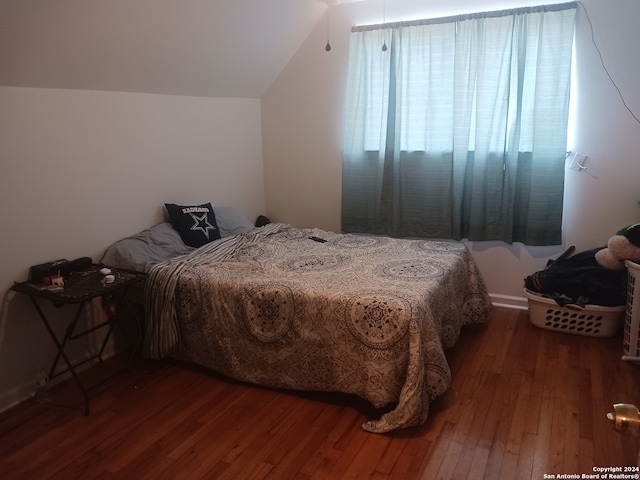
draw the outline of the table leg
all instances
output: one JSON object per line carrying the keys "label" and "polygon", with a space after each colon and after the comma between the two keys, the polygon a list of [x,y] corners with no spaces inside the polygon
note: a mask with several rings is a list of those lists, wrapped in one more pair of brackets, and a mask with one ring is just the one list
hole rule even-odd
{"label": "table leg", "polygon": [[49,333],[58,350],[56,357],[48,377],[51,379],[54,370],[61,356],[67,366],[68,371],[70,371],[76,383],[82,392],[84,399],[84,414],[89,415],[89,396],[77,373],[73,364],[67,356],[64,350],[65,345],[77,323],[84,303],[80,305],[72,323],[67,329],[63,342],[59,341],[54,331],[50,325],[45,315],[35,297],[30,296],[32,302],[45,327]]}

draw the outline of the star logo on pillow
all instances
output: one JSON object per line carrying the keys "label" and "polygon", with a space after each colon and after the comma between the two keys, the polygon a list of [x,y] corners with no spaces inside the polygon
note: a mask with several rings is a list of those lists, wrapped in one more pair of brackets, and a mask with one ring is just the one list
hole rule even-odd
{"label": "star logo on pillow", "polygon": [[189,229],[192,231],[201,231],[205,235],[208,240],[209,238],[209,230],[216,230],[216,227],[210,224],[207,217],[207,213],[203,213],[203,214],[199,216],[194,213],[189,213],[194,221],[194,225]]}

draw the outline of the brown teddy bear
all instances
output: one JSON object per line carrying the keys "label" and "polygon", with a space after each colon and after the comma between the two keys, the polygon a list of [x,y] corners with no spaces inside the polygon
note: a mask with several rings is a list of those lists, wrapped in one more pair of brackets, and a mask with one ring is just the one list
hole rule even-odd
{"label": "brown teddy bear", "polygon": [[625,227],[619,231],[609,239],[606,247],[596,252],[595,258],[599,265],[605,268],[615,270],[621,270],[625,269],[625,260],[640,261],[640,224],[636,224]]}

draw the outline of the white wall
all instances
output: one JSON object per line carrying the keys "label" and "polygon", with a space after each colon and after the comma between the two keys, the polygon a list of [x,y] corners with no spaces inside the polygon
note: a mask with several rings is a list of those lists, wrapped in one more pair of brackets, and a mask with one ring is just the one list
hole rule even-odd
{"label": "white wall", "polygon": [[[382,23],[382,2],[371,0],[331,7],[329,11],[329,28],[332,50],[326,53],[327,17],[323,18],[263,98],[263,136],[267,208],[272,217],[302,226],[316,226],[335,231],[340,231],[341,161],[341,125],[350,28],[357,24]],[[603,69],[591,39],[591,32],[583,7],[578,7],[576,41],[576,90],[572,93],[575,107],[574,149],[589,156],[587,173],[567,170],[564,224],[564,244],[556,247],[527,247],[521,244],[508,245],[500,242],[468,243],[496,302],[519,306],[524,304],[522,285],[524,277],[544,267],[548,258],[555,257],[574,244],[579,251],[603,245],[620,227],[640,221],[640,212],[637,202],[640,192],[640,125],[624,108],[616,90]],[[635,25],[640,15],[640,3],[636,0],[583,0],[594,26],[595,37],[610,72],[636,116],[640,116],[640,64],[637,60],[640,34]],[[386,2],[386,21],[443,16],[474,11],[526,6],[536,2],[520,0],[495,0],[487,3],[470,0],[396,0]]]}
{"label": "white wall", "polygon": [[[162,221],[163,202],[232,205],[251,220],[265,211],[261,146],[261,109],[259,100],[202,98],[89,91],[0,87],[0,259],[0,292],[6,292],[14,281],[26,280],[29,266],[54,259],[88,256],[99,262],[104,250],[111,242]],[[39,367],[48,370],[54,354],[53,345],[26,298],[17,294],[0,315],[0,410],[32,393],[34,376]],[[60,312],[54,312],[59,331],[66,327]]]}

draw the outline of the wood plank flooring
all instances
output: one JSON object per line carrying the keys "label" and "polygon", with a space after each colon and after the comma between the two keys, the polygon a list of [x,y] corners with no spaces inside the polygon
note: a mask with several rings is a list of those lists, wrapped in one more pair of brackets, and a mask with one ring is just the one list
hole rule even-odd
{"label": "wood plank flooring", "polygon": [[[366,433],[359,428],[366,418],[377,415],[365,402],[346,395],[281,392],[244,385],[196,368],[174,362],[156,363],[146,375],[126,370],[91,391],[91,415],[81,415],[81,396],[74,385],[64,384],[46,405],[30,400],[0,414],[0,479],[253,479],[300,480],[321,479],[541,479],[561,475],[594,474],[594,467],[637,466],[639,440],[616,433],[606,417],[615,402],[640,404],[640,367],[621,361],[621,338],[599,339],[546,331],[530,325],[526,312],[494,308],[486,325],[465,327],[458,345],[447,352],[453,371],[453,388],[433,404],[426,425],[385,435]],[[84,376],[93,380],[102,367],[94,367]]]}

